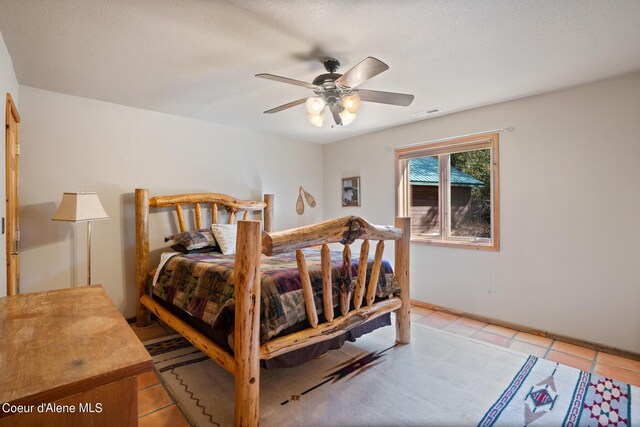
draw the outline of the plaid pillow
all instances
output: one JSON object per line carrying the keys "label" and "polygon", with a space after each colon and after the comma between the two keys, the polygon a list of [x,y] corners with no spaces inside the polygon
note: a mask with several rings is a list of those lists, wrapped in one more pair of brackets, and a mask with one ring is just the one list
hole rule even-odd
{"label": "plaid pillow", "polygon": [[207,247],[214,247],[218,246],[211,229],[200,229],[198,230],[193,230],[175,234],[167,237],[165,237],[165,242],[173,241],[174,245],[181,245],[188,251],[190,251]]}
{"label": "plaid pillow", "polygon": [[219,246],[208,246],[203,248],[192,250],[188,250],[181,244],[175,244],[170,247],[173,251],[182,253],[186,254],[199,253],[210,253],[212,252],[219,253],[221,252]]}

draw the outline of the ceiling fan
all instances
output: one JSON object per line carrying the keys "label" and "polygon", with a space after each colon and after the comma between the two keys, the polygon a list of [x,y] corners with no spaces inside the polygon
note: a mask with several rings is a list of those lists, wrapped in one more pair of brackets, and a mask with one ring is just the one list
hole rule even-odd
{"label": "ceiling fan", "polygon": [[358,86],[375,76],[387,70],[389,66],[383,62],[373,57],[368,57],[343,74],[336,73],[340,65],[339,61],[333,57],[322,61],[327,72],[318,76],[310,83],[266,73],[256,74],[256,77],[301,86],[312,90],[317,96],[302,98],[263,112],[267,114],[276,113],[302,104],[306,105],[309,121],[316,126],[321,127],[323,123],[325,106],[329,108],[336,125],[347,125],[353,122],[360,107],[360,101],[371,102],[402,106],[409,106],[414,99],[413,95],[399,93],[357,89]]}

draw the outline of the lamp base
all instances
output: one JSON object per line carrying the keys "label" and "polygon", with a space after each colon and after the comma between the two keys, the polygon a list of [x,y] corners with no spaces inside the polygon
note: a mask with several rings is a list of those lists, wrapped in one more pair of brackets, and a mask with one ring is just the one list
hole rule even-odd
{"label": "lamp base", "polygon": [[91,286],[91,221],[87,221],[87,286]]}

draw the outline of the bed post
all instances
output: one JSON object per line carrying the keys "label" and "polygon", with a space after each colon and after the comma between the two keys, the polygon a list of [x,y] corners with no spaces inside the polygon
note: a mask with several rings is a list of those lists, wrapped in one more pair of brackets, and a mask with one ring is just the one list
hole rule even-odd
{"label": "bed post", "polygon": [[266,205],[263,211],[264,231],[268,232],[272,232],[274,227],[273,221],[274,207],[274,194],[264,194],[264,201]]}
{"label": "bed post", "polygon": [[136,317],[136,326],[141,327],[148,326],[150,322],[150,314],[140,302],[140,298],[148,293],[147,287],[148,283],[149,267],[149,235],[148,220],[149,206],[148,189],[135,189],[135,216],[136,238]]}
{"label": "bed post", "polygon": [[262,245],[261,240],[261,223],[257,221],[239,221],[237,227],[236,257],[234,270],[235,300],[235,352],[236,368],[235,379],[235,426],[259,426],[259,403],[260,347],[259,337],[260,333],[260,261]]}
{"label": "bed post", "polygon": [[402,306],[396,312],[396,341],[401,344],[409,344],[411,339],[410,332],[410,248],[411,218],[407,217],[397,217],[395,221],[395,226],[403,231],[403,236],[395,242],[395,261],[394,270],[401,290],[400,297],[402,301]]}

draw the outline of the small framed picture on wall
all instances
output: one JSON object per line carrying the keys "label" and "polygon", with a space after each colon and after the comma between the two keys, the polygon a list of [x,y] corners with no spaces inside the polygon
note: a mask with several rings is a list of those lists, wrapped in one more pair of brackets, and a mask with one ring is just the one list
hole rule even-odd
{"label": "small framed picture on wall", "polygon": [[354,177],[342,178],[342,207],[353,207],[360,206],[360,176],[356,176]]}

